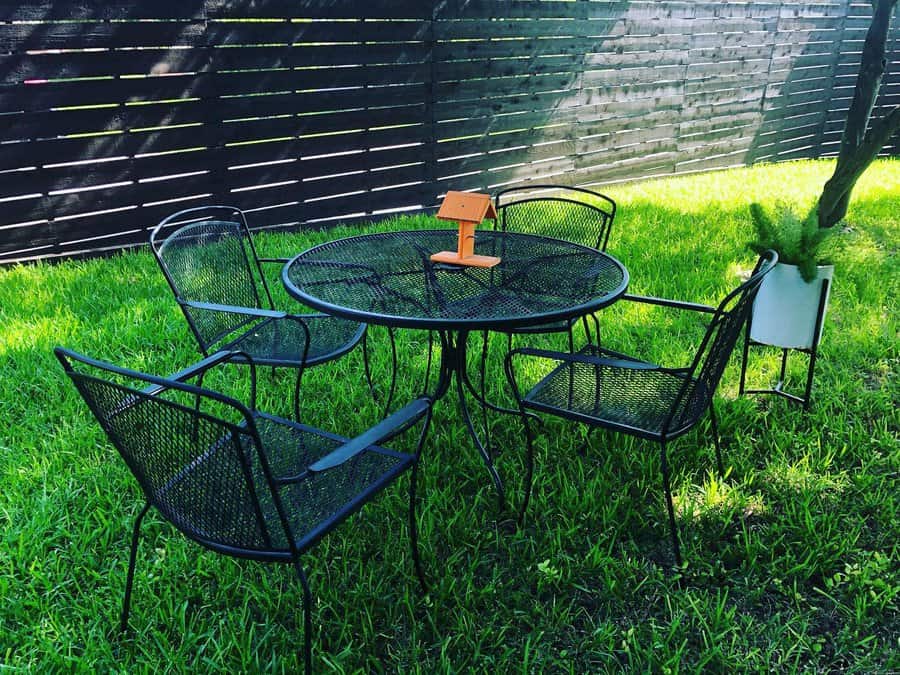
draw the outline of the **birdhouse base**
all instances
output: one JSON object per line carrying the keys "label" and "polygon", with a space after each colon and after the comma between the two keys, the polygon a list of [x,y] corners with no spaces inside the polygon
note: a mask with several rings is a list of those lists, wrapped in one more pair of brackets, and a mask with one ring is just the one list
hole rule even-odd
{"label": "birdhouse base", "polygon": [[431,261],[435,262],[484,268],[489,268],[495,266],[502,260],[498,257],[480,255],[474,254],[469,256],[461,257],[457,251],[442,251],[430,256]]}

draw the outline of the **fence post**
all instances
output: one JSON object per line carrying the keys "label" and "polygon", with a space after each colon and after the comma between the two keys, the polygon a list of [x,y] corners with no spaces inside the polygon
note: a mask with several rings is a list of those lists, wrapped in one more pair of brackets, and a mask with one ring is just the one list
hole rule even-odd
{"label": "fence post", "polygon": [[427,146],[425,150],[425,183],[422,189],[422,195],[427,209],[437,205],[438,198],[437,189],[437,146],[436,95],[437,89],[435,85],[436,73],[435,55],[436,51],[436,35],[435,26],[440,6],[444,5],[446,0],[432,0],[431,9],[426,38],[428,66],[427,82],[425,89],[425,109],[424,113],[427,130],[425,135]]}

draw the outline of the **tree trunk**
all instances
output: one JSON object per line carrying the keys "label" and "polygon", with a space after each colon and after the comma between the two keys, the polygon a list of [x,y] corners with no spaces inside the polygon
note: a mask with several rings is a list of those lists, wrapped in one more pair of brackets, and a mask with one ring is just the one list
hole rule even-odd
{"label": "tree trunk", "polygon": [[850,106],[834,173],[824,186],[818,205],[818,227],[832,227],[845,217],[852,190],[860,176],[900,125],[900,107],[896,108],[866,133],[867,128],[886,67],[886,47],[891,15],[898,0],[873,0],[873,19],[867,32],[853,98]]}

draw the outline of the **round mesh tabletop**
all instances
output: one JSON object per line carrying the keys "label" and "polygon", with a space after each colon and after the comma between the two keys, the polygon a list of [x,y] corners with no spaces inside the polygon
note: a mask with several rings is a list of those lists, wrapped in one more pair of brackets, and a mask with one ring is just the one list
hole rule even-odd
{"label": "round mesh tabletop", "polygon": [[389,232],[339,239],[311,248],[288,261],[281,274],[288,293],[306,305],[337,316],[372,324],[444,330],[462,330],[530,326],[584,315],[614,302],[627,289],[628,273],[624,266],[610,255],[578,244],[534,235],[493,232],[477,232],[475,253],[501,257],[501,262],[493,268],[478,268],[431,262],[430,255],[445,250],[456,250],[457,230],[426,230]]}

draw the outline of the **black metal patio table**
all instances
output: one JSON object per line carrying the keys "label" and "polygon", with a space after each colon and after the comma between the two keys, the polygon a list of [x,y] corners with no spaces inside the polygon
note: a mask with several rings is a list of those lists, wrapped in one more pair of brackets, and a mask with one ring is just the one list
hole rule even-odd
{"label": "black metal patio table", "polygon": [[[474,428],[466,400],[464,386],[477,396],[466,371],[466,345],[468,332],[538,325],[587,315],[614,302],[625,292],[630,278],[626,269],[617,259],[599,250],[562,240],[527,234],[482,231],[477,234],[476,252],[501,257],[501,263],[490,269],[431,262],[430,254],[456,248],[457,232],[453,229],[386,232],[345,238],[318,245],[292,258],[283,268],[282,279],[288,293],[307,306],[340,317],[376,325],[434,330],[440,334],[441,357],[438,381],[431,399],[438,400],[448,392],[455,372],[459,405],[465,423],[491,475],[502,504],[504,500],[503,484],[485,447]],[[480,397],[480,402],[498,410]]]}

